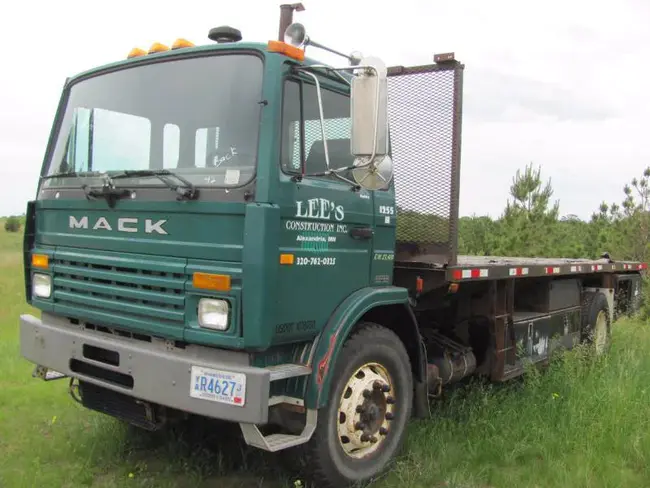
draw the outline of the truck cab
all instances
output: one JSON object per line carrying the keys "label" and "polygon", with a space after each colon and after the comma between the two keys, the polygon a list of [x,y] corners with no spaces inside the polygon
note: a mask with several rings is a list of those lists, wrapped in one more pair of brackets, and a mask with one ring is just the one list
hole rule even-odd
{"label": "truck cab", "polygon": [[[76,76],[66,84],[47,152],[37,199],[31,205],[35,219],[34,252],[48,257],[53,280],[50,297],[30,295],[33,305],[52,312],[69,313],[83,320],[110,320],[112,324],[178,341],[231,348],[267,349],[271,345],[311,339],[338,303],[355,290],[372,285],[390,285],[390,259],[394,243],[393,190],[389,180],[379,195],[361,188],[353,180],[322,173],[331,167],[352,167],[349,83],[323,74],[317,89],[313,78],[293,69],[303,63],[260,44],[223,41],[219,44],[166,50],[153,46],[153,52]],[[326,121],[322,132],[319,107]],[[323,134],[327,134],[327,159]]]}

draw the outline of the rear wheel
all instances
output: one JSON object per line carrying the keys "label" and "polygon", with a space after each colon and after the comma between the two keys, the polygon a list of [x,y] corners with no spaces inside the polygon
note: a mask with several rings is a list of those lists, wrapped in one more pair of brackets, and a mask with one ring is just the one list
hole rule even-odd
{"label": "rear wheel", "polygon": [[391,331],[376,324],[362,323],[344,345],[332,374],[332,382],[327,406],[319,411],[318,426],[306,447],[308,464],[317,487],[344,487],[356,482],[368,480],[381,473],[390,463],[403,444],[407,422],[411,415],[413,396],[412,372],[408,355],[400,339]]}
{"label": "rear wheel", "polygon": [[611,322],[608,302],[606,296],[601,292],[585,292],[583,301],[582,316],[582,342],[592,345],[596,355],[602,355],[607,353],[611,345]]}

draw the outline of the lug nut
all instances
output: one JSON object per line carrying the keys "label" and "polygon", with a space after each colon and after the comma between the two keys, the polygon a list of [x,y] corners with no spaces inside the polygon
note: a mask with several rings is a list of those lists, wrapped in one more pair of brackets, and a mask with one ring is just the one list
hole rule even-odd
{"label": "lug nut", "polygon": [[360,438],[361,442],[368,442],[370,439],[371,438],[369,434],[362,434]]}
{"label": "lug nut", "polygon": [[387,404],[391,404],[389,405],[395,404],[395,399],[393,397],[389,396],[386,399]]}
{"label": "lug nut", "polygon": [[381,390],[383,387],[383,386],[379,381],[375,381],[373,384],[373,389],[377,390]]}
{"label": "lug nut", "polygon": [[365,408],[361,405],[357,405],[355,411],[356,409],[356,413],[361,413],[365,412]]}
{"label": "lug nut", "polygon": [[394,419],[394,414],[391,412],[386,412],[385,416],[386,420],[390,420],[389,421]]}
{"label": "lug nut", "polygon": [[372,392],[369,390],[367,389],[363,391],[363,397],[367,399],[371,397],[372,396]]}
{"label": "lug nut", "polygon": [[371,444],[372,443],[373,444],[378,442],[378,440],[375,436],[371,436],[369,440]]}
{"label": "lug nut", "polygon": [[382,391],[385,393],[389,392],[391,388],[390,389],[390,385],[386,384],[383,384],[382,387]]}
{"label": "lug nut", "polygon": [[358,430],[363,430],[365,427],[364,423],[360,422],[356,422],[354,428],[355,426],[355,430],[360,431]]}
{"label": "lug nut", "polygon": [[385,436],[388,434],[388,430],[386,428],[382,427],[380,427],[379,432],[380,435]]}

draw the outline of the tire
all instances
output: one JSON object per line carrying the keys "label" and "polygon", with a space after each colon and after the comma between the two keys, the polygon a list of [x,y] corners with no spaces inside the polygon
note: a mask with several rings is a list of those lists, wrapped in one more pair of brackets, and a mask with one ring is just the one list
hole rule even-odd
{"label": "tire", "polygon": [[[341,488],[352,484],[369,480],[383,472],[401,449],[406,435],[406,427],[411,414],[413,399],[413,381],[410,360],[405,348],[395,333],[377,324],[362,322],[345,343],[332,372],[332,380],[327,406],[320,410],[316,429],[310,441],[304,446],[307,465],[311,473],[310,477],[316,486],[326,488]],[[345,451],[359,445],[364,451],[354,453]],[[387,383],[386,378],[390,384],[388,392],[380,383]],[[365,427],[362,431],[358,430],[360,420]]]}
{"label": "tire", "polygon": [[585,292],[583,297],[581,331],[581,342],[591,345],[594,349],[595,355],[600,356],[606,354],[609,350],[611,346],[611,324],[608,301],[605,295],[601,292]]}

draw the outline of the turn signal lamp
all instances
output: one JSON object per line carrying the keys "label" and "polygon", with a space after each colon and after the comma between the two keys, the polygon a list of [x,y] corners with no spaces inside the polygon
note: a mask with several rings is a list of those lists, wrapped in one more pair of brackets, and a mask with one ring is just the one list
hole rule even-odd
{"label": "turn signal lamp", "polygon": [[154,42],[149,49],[148,53],[150,54],[168,51],[170,48],[167,46],[158,42]]}
{"label": "turn signal lamp", "polygon": [[136,47],[131,50],[126,58],[129,59],[143,56],[147,54],[145,50]]}
{"label": "turn signal lamp", "polygon": [[219,291],[229,291],[231,288],[231,277],[227,275],[214,274],[197,272],[193,274],[192,284],[194,288],[201,289],[205,289]]}
{"label": "turn signal lamp", "polygon": [[40,268],[47,269],[49,265],[49,259],[48,255],[38,254],[32,254],[32,266],[36,268]]}
{"label": "turn signal lamp", "polygon": [[304,61],[305,57],[305,51],[299,48],[283,42],[274,40],[270,40],[268,43],[267,50],[271,52],[279,53],[298,61]]}
{"label": "turn signal lamp", "polygon": [[177,38],[172,45],[171,49],[173,50],[183,48],[195,47],[195,44],[183,38]]}

